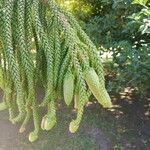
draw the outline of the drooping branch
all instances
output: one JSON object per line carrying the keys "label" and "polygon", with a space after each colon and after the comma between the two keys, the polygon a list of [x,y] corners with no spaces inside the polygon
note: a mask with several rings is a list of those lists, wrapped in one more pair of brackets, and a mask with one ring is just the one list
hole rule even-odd
{"label": "drooping branch", "polygon": [[[73,134],[78,129],[84,112],[84,107],[89,98],[92,93],[98,101],[103,107],[111,107],[111,100],[105,88],[105,83],[103,69],[101,61],[97,53],[97,50],[91,40],[81,28],[75,18],[69,13],[64,10],[53,0],[7,0],[1,5],[0,16],[0,34],[0,42],[3,46],[0,46],[0,56],[1,60],[0,63],[3,64],[0,69],[0,86],[6,81],[2,89],[5,94],[3,101],[0,105],[0,109],[9,109],[10,120],[13,123],[22,122],[20,130],[21,133],[25,131],[27,124],[33,115],[34,130],[30,134],[28,139],[32,142],[38,138],[40,123],[39,124],[40,116],[38,111],[39,106],[47,108],[47,113],[42,117],[41,128],[44,130],[49,130],[55,126],[57,120],[56,115],[56,99],[63,99],[68,106],[75,100],[75,107],[77,111],[77,118],[70,123],[69,129]],[[44,87],[45,95],[40,105],[36,98],[36,86],[39,85]],[[3,77],[7,74],[7,78]],[[19,115],[15,113],[19,111]]]}

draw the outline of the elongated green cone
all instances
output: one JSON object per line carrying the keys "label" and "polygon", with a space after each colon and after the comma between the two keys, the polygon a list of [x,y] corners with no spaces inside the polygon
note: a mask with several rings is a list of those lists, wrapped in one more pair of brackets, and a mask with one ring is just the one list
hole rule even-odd
{"label": "elongated green cone", "polygon": [[[37,108],[35,106],[33,106],[33,121],[34,121],[34,131],[29,134],[29,141],[32,142],[36,141],[38,139],[38,134],[39,134],[39,116],[38,116],[38,111],[37,111]],[[35,105],[35,104],[34,104]]]}
{"label": "elongated green cone", "polygon": [[47,117],[46,118],[44,122],[44,129],[47,131],[51,130],[55,125],[56,123],[56,116],[55,115],[51,115]]}
{"label": "elongated green cone", "polygon": [[0,111],[2,111],[6,109],[7,109],[6,103],[5,102],[1,102],[3,103],[0,103]]}
{"label": "elongated green cone", "polygon": [[38,138],[38,134],[35,132],[31,132],[29,136],[29,141],[32,142],[36,141]]}
{"label": "elongated green cone", "polygon": [[48,102],[48,111],[46,115],[42,118],[41,126],[42,130],[44,130],[48,131],[52,129],[55,125],[57,121],[56,120],[56,113],[55,102],[53,98],[50,102],[49,104]]}
{"label": "elongated green cone", "polygon": [[79,124],[74,120],[72,120],[69,126],[69,130],[71,133],[75,133],[78,129],[79,128]]}
{"label": "elongated green cone", "polygon": [[26,128],[26,126],[28,123],[30,119],[32,114],[31,111],[32,110],[27,110],[25,119],[24,120],[19,130],[19,133],[21,133],[25,132]]}
{"label": "elongated green cone", "polygon": [[89,87],[89,88],[92,92],[95,97],[101,105],[105,108],[111,108],[112,106],[111,100],[105,88],[106,87],[103,87],[100,83],[99,78],[97,74],[93,68],[91,68],[89,69],[84,72],[85,76],[85,79]]}
{"label": "elongated green cone", "polygon": [[44,116],[42,119],[41,125],[41,129],[44,130],[45,130],[45,121],[47,116]]}
{"label": "elongated green cone", "polygon": [[74,108],[77,109],[78,109],[79,105],[80,97],[79,93],[76,93],[74,97]]}
{"label": "elongated green cone", "polygon": [[71,133],[75,133],[78,129],[80,125],[82,118],[84,110],[84,104],[82,104],[81,97],[82,96],[78,93],[76,96],[77,100],[76,98],[77,102],[77,107],[76,105],[77,109],[77,118],[74,120],[72,120],[69,126],[69,130]]}
{"label": "elongated green cone", "polygon": [[74,77],[72,73],[71,72],[67,72],[64,79],[63,89],[64,91],[64,98],[65,102],[67,105],[68,106],[69,106],[73,99],[74,87]]}
{"label": "elongated green cone", "polygon": [[[3,71],[1,67],[0,68],[0,88],[3,88],[4,84]],[[0,63],[0,65],[1,65],[1,64]]]}
{"label": "elongated green cone", "polygon": [[104,88],[101,92],[101,99],[99,103],[101,102],[101,104],[102,104],[104,108],[111,108],[112,107],[112,103],[109,95],[105,89]]}

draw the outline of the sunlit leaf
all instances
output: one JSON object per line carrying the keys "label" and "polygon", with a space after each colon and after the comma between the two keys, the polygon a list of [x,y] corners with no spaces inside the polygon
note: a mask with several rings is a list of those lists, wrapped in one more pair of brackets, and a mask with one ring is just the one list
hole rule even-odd
{"label": "sunlit leaf", "polygon": [[150,16],[150,10],[146,9],[141,10],[144,11],[142,12],[146,14],[146,15]]}
{"label": "sunlit leaf", "polygon": [[135,4],[146,5],[146,3],[149,1],[147,0],[133,0],[132,4]]}

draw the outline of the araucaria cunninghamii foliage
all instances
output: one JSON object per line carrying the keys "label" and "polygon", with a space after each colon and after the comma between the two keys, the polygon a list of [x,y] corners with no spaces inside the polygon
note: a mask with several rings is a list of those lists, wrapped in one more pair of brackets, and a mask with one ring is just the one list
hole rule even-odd
{"label": "araucaria cunninghamii foliage", "polygon": [[[6,108],[9,112],[9,120],[13,123],[21,122],[22,124],[20,129],[20,133],[24,132],[30,119],[33,118],[34,130],[29,135],[29,139],[32,143],[37,139],[40,127],[44,130],[49,130],[55,126],[57,120],[56,117],[56,99],[63,99],[68,106],[74,101],[74,106],[77,111],[77,115],[76,119],[71,121],[69,128],[70,132],[74,133],[79,127],[82,117],[84,111],[84,107],[92,93],[101,105],[106,108],[112,107],[111,100],[105,88],[104,75],[101,61],[97,53],[97,49],[89,38],[81,28],[73,16],[58,6],[54,0],[0,0],[0,87],[4,93],[3,100],[0,105],[0,110],[5,110]],[[37,101],[35,88],[39,83],[45,88],[45,95],[41,104]],[[47,112],[43,117],[40,125],[39,107],[47,107]]]}

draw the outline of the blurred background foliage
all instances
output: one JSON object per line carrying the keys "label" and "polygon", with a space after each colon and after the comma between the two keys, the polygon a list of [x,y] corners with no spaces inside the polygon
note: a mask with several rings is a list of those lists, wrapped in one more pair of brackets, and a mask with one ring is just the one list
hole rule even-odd
{"label": "blurred background foliage", "polygon": [[98,48],[103,59],[106,72],[107,85],[107,89],[112,92],[118,92],[122,91],[127,87],[134,89],[134,93],[142,97],[148,96],[150,91],[150,0],[58,0],[59,3],[75,15],[82,27],[91,38]]}

